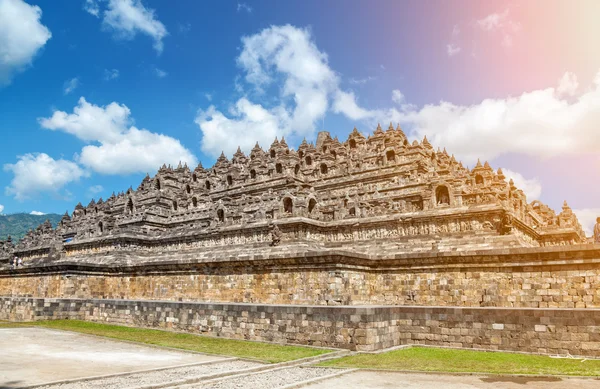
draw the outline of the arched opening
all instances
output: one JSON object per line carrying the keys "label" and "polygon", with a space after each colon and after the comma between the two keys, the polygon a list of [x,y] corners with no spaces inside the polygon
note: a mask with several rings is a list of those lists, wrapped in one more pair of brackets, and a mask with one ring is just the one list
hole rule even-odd
{"label": "arched opening", "polygon": [[349,215],[352,216],[356,216],[356,209],[357,208],[353,207],[349,209]]}
{"label": "arched opening", "polygon": [[206,180],[208,181],[205,181],[205,186],[207,190],[210,190],[211,189],[211,185],[210,181]]}
{"label": "arched opening", "polygon": [[298,154],[299,158],[302,159],[304,155],[304,152],[303,151],[299,151]]}
{"label": "arched opening", "polygon": [[475,180],[476,185],[480,186],[484,185],[484,179],[480,174],[476,175]]}
{"label": "arched opening", "polygon": [[357,145],[356,146],[356,141],[354,139],[350,139],[349,144],[349,145],[351,149],[355,149]]}
{"label": "arched opening", "polygon": [[87,209],[85,209],[83,210],[84,216],[87,215]]}
{"label": "arched opening", "polygon": [[327,174],[328,172],[328,166],[324,163],[320,165],[320,170],[321,174]]}
{"label": "arched opening", "polygon": [[348,199],[344,199],[343,202],[344,207],[347,207],[348,203]]}
{"label": "arched opening", "polygon": [[129,214],[133,214],[134,210],[134,206],[133,202],[131,198],[129,198],[127,204],[126,208]]}
{"label": "arched opening", "polygon": [[256,172],[253,168],[250,172],[250,177],[251,179],[255,179],[256,177]]}
{"label": "arched opening", "polygon": [[173,204],[173,210],[176,211],[178,210],[178,205],[176,201],[174,199]]}
{"label": "arched opening", "polygon": [[197,182],[197,175],[194,173],[192,176],[192,178],[193,182]]}
{"label": "arched opening", "polygon": [[217,212],[217,217],[219,222],[224,222],[225,220],[224,210],[222,209],[218,209]]}
{"label": "arched opening", "polygon": [[308,213],[311,214],[312,214],[317,204],[316,200],[311,198],[309,201],[308,206]]}
{"label": "arched opening", "polygon": [[281,163],[277,163],[276,166],[276,173],[281,174],[283,170],[282,168],[282,164]]}
{"label": "arched opening", "polygon": [[331,156],[332,155],[334,159],[337,159],[337,154],[333,149],[331,152]]}
{"label": "arched opening", "polygon": [[325,153],[327,152],[328,148],[327,146],[323,146],[322,148],[322,152]]}
{"label": "arched opening", "polygon": [[308,166],[312,165],[312,160],[311,156],[306,156],[305,161],[306,165]]}
{"label": "arched opening", "polygon": [[191,193],[191,187],[188,185],[186,185],[186,193],[189,194]]}
{"label": "arched opening", "polygon": [[98,214],[99,210],[98,212],[98,207],[95,207],[95,214]]}
{"label": "arched opening", "polygon": [[229,185],[230,187],[233,183],[233,180],[231,175],[227,175],[226,179],[228,187]]}
{"label": "arched opening", "polygon": [[293,211],[293,203],[291,198],[287,197],[283,199],[284,212],[287,213],[291,214]]}
{"label": "arched opening", "polygon": [[104,229],[103,228],[103,224],[104,223],[100,222],[98,224],[98,229],[99,233],[103,233]]}
{"label": "arched opening", "polygon": [[195,209],[198,205],[198,202],[196,197],[193,197],[192,200],[192,205]]}
{"label": "arched opening", "polygon": [[273,148],[271,151],[270,149],[270,156],[271,158],[275,158],[276,154],[276,152]]}
{"label": "arched opening", "polygon": [[449,189],[445,186],[439,186],[436,190],[436,204],[441,205],[449,205],[450,203]]}
{"label": "arched opening", "polygon": [[300,171],[300,165],[298,164],[296,164],[294,170],[294,174],[297,175],[298,175],[298,174]]}
{"label": "arched opening", "polygon": [[388,150],[386,153],[386,159],[388,163],[390,162],[394,162],[395,160],[395,154],[394,150]]}
{"label": "arched opening", "polygon": [[159,179],[156,179],[155,182],[155,189],[157,190],[161,190],[161,184]]}

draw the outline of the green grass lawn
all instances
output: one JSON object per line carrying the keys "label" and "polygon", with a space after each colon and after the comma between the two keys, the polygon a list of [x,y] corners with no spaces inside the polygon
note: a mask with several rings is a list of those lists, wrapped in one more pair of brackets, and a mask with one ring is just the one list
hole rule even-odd
{"label": "green grass lawn", "polygon": [[0,321],[0,328],[12,328],[28,326],[30,324],[26,323],[20,323],[10,322]]}
{"label": "green grass lawn", "polygon": [[362,368],[414,371],[458,372],[473,373],[546,375],[600,376],[600,360],[584,360],[551,358],[547,356],[532,355],[498,352],[491,352],[420,347],[413,347],[379,354],[359,354],[320,363],[320,366]]}
{"label": "green grass lawn", "polygon": [[334,351],[307,347],[283,345],[218,338],[159,330],[128,327],[74,320],[52,320],[27,323],[0,323],[0,328],[31,326],[72,331],[87,334],[102,336],[119,340],[130,341],[153,345],[220,355],[255,359],[266,362],[275,363],[289,361],[328,353]]}

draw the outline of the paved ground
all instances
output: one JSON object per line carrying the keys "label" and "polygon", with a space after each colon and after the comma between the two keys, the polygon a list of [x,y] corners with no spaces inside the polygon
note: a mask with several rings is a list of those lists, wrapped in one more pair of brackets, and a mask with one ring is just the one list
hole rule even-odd
{"label": "paved ground", "polygon": [[589,389],[600,389],[600,379],[583,379],[571,378],[567,379],[555,378],[527,378],[523,377],[479,376],[423,374],[390,373],[384,372],[358,371],[303,387],[314,389],[318,388],[337,389],[381,389],[385,388],[420,389],[511,389],[562,389],[566,388]]}
{"label": "paved ground", "polygon": [[189,353],[162,350],[73,333],[36,328],[9,328],[0,330],[0,389],[18,387],[76,378],[127,372],[197,363],[223,359],[222,358]]}
{"label": "paved ground", "polygon": [[[120,374],[116,376],[45,386],[39,389],[146,389],[152,388],[209,389],[276,389],[301,383],[307,380],[325,379],[303,387],[308,388],[349,389],[401,388],[406,389],[475,389],[556,389],[560,388],[595,389],[600,388],[600,379],[576,379],[451,375],[355,371],[331,378],[325,377],[345,372],[344,370],[301,366],[302,361],[295,362],[290,365],[282,364],[269,365],[232,358],[222,358],[142,346],[74,333],[36,328],[16,328],[12,329],[0,329],[0,389],[10,389],[67,380]],[[161,370],[139,372],[154,369]]]}

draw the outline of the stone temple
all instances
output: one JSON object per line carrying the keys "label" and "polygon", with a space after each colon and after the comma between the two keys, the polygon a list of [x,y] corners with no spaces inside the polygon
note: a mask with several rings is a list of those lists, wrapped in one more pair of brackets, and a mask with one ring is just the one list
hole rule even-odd
{"label": "stone temple", "polygon": [[[367,138],[355,129],[343,143],[326,132],[319,133],[315,145],[304,142],[295,150],[276,138],[267,151],[256,145],[248,156],[238,149],[230,161],[223,153],[213,167],[163,166],[154,177],[146,176],[137,188],[76,207],[70,216],[67,212],[56,229],[47,222],[18,242],[0,242],[0,320],[36,320],[52,318],[72,318],[178,330],[234,338],[368,350],[374,350],[404,344],[425,344],[457,347],[600,356],[600,245],[589,243],[578,220],[566,202],[558,214],[540,201],[527,202],[524,192],[486,162],[467,169],[445,150],[435,150],[427,139],[410,141],[400,128],[383,130],[380,126]],[[25,265],[14,268],[9,264],[16,255]]]}

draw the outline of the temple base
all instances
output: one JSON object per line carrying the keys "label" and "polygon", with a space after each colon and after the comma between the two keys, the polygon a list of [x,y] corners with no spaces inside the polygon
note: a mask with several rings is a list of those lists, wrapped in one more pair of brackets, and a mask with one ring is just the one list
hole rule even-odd
{"label": "temple base", "polygon": [[63,299],[0,297],[0,320],[27,321],[62,319],[73,319],[140,327],[165,329],[237,339],[339,348],[362,351],[373,351],[406,344],[452,347],[471,349],[514,351],[547,354],[568,354],[600,358],[600,309],[480,308],[398,306],[320,306],[176,302],[142,300]]}

